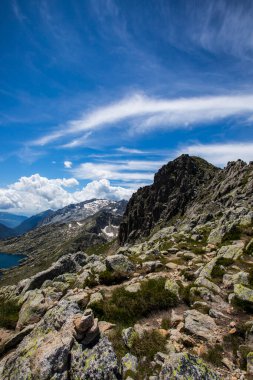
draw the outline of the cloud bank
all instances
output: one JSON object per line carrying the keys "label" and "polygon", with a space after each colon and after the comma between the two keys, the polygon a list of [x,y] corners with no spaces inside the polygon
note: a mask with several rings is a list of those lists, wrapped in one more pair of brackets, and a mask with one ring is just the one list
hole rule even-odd
{"label": "cloud bank", "polygon": [[129,188],[128,189],[118,186],[111,185],[109,180],[106,179],[96,180],[89,183],[80,190],[75,190],[79,183],[75,178],[64,179],[49,179],[38,174],[35,174],[29,177],[22,177],[16,182],[5,188],[0,188],[0,210],[7,210],[8,212],[23,213],[29,215],[35,214],[48,209],[58,209],[72,203],[76,203],[93,198],[103,198],[115,200],[125,199],[129,199],[134,190]]}

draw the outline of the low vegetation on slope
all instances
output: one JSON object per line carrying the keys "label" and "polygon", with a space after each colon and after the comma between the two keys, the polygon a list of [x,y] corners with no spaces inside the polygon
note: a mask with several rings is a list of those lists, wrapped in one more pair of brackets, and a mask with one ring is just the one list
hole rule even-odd
{"label": "low vegetation on slope", "polygon": [[116,322],[128,326],[133,324],[138,320],[146,316],[152,312],[156,312],[160,310],[166,310],[177,304],[177,299],[175,295],[165,288],[165,278],[159,278],[157,279],[153,279],[147,280],[141,283],[140,290],[135,293],[132,293],[128,291],[123,287],[116,288],[112,293],[109,299],[104,300],[92,305],[92,307],[96,315],[102,320],[106,320],[112,322]]}

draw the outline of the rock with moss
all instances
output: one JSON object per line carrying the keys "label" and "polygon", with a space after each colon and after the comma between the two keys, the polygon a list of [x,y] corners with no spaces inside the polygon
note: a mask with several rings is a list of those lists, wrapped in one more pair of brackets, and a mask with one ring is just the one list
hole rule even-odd
{"label": "rock with moss", "polygon": [[199,277],[195,282],[194,284],[201,287],[204,287],[215,293],[219,294],[221,291],[219,286],[215,284],[211,281],[208,279],[203,277]]}
{"label": "rock with moss", "polygon": [[126,286],[125,290],[131,293],[138,293],[136,292],[140,291],[141,287],[141,283],[139,282],[135,282],[137,283],[133,283]]}
{"label": "rock with moss", "polygon": [[83,310],[86,307],[89,301],[89,295],[85,290],[81,289],[70,289],[67,293],[63,298],[64,299],[69,302],[73,302],[77,303]]}
{"label": "rock with moss", "polygon": [[15,351],[9,355],[5,361],[0,364],[1,371],[0,376],[1,380],[18,380],[22,379],[26,380],[33,379],[47,380],[51,379],[58,380],[67,379],[69,360],[69,355],[74,339],[74,328],[73,319],[80,313],[80,309],[76,304],[65,301],[60,301],[57,306],[48,311],[40,322],[36,326],[29,335],[26,336]]}
{"label": "rock with moss", "polygon": [[126,272],[126,273],[134,271],[135,268],[133,263],[125,256],[121,254],[115,254],[117,255],[112,255],[107,257],[106,260],[106,266],[108,270],[110,270],[120,272]]}
{"label": "rock with moss", "polygon": [[165,289],[169,291],[173,296],[175,296],[176,299],[179,299],[180,296],[179,295],[180,287],[177,282],[173,279],[168,279],[167,281],[166,279],[165,285]]}
{"label": "rock with moss", "polygon": [[213,297],[213,293],[207,288],[206,287],[202,287],[192,286],[189,292],[189,300],[191,304],[197,301],[203,300],[207,302],[210,301],[212,301]]}
{"label": "rock with moss", "polygon": [[80,288],[84,288],[89,280],[91,279],[92,275],[91,271],[85,269],[79,274],[78,275],[76,279],[75,285]]}
{"label": "rock with moss", "polygon": [[234,223],[232,223],[226,224],[221,221],[218,226],[211,231],[207,240],[209,244],[214,244],[216,245],[222,243],[222,241],[226,235],[227,234],[233,229],[234,225]]}
{"label": "rock with moss", "polygon": [[101,292],[96,292],[92,294],[91,293],[90,299],[88,305],[89,306],[90,306],[101,301],[103,301],[103,296]]}
{"label": "rock with moss", "polygon": [[74,285],[76,280],[77,274],[75,273],[65,273],[55,278],[54,281],[62,282],[68,286],[68,288],[72,288]]}
{"label": "rock with moss", "polygon": [[237,260],[243,255],[243,249],[244,245],[243,242],[241,242],[236,244],[230,245],[226,245],[221,247],[218,252],[218,256],[223,258],[224,259],[236,261]]}
{"label": "rock with moss", "polygon": [[87,255],[82,252],[78,252],[74,254],[68,254],[62,257],[54,263],[47,269],[36,274],[29,279],[24,282],[22,281],[19,285],[19,291],[23,294],[30,290],[37,289],[41,287],[43,283],[47,280],[52,280],[61,275],[67,272],[76,272],[80,270],[82,266],[86,264],[87,259]]}
{"label": "rock with moss", "polygon": [[100,380],[105,379],[112,380],[116,380],[120,378],[120,369],[117,362],[117,358],[112,346],[107,337],[103,336],[99,341],[94,347],[90,348],[83,349],[82,345],[76,342],[74,344],[71,351],[71,362],[69,374],[71,380]]}
{"label": "rock with moss", "polygon": [[227,289],[235,284],[241,284],[246,286],[249,285],[249,273],[242,271],[239,272],[234,274],[225,273],[223,277],[223,284],[224,284]]}
{"label": "rock with moss", "polygon": [[160,372],[159,376],[159,380],[188,380],[192,379],[197,380],[221,380],[218,374],[217,374],[211,369],[202,360],[197,357],[187,353],[177,353],[169,356],[165,361]]}
{"label": "rock with moss", "polygon": [[138,334],[133,327],[128,327],[130,328],[123,329],[122,332],[122,337],[125,344],[128,348],[131,348],[135,338],[139,335]]}
{"label": "rock with moss", "polygon": [[156,260],[152,261],[147,261],[142,263],[142,267],[145,271],[146,272],[153,272],[162,267],[162,264],[160,260]]}
{"label": "rock with moss", "polygon": [[130,372],[131,374],[135,374],[137,372],[137,368],[138,362],[137,357],[131,354],[132,353],[127,353],[121,360],[121,371],[123,376]]}
{"label": "rock with moss", "polygon": [[212,279],[212,273],[213,269],[215,266],[217,261],[217,257],[211,259],[203,268],[198,271],[198,276],[202,278]]}
{"label": "rock with moss", "polygon": [[236,300],[242,305],[246,302],[246,306],[252,306],[253,308],[253,290],[241,284],[235,284],[234,287],[234,292]]}
{"label": "rock with moss", "polygon": [[251,376],[253,376],[253,352],[249,352],[247,356],[247,374]]}
{"label": "rock with moss", "polygon": [[54,298],[49,295],[45,296],[43,290],[38,289],[31,291],[26,293],[26,298],[23,304],[19,313],[19,317],[17,325],[17,329],[21,330],[24,326],[38,322],[46,312],[54,303],[56,301],[61,297],[61,293],[57,293],[53,293],[56,297]]}
{"label": "rock with moss", "polygon": [[196,310],[188,310],[184,313],[185,321],[185,329],[187,332],[205,340],[210,341],[214,338],[216,332],[217,332],[218,328],[215,322],[211,317]]}

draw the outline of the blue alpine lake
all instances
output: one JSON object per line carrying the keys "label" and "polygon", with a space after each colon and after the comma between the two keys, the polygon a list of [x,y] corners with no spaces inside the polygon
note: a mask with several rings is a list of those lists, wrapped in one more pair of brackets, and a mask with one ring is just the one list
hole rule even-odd
{"label": "blue alpine lake", "polygon": [[0,269],[4,269],[11,268],[11,267],[19,265],[20,261],[21,260],[25,258],[27,256],[20,254],[9,254],[0,252]]}

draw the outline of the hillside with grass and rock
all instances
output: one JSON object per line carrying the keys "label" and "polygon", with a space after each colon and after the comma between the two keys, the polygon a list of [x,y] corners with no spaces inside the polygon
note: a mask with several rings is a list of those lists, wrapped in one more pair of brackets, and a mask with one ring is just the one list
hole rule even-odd
{"label": "hillside with grass and rock", "polygon": [[[6,272],[1,279],[0,298],[0,378],[4,380],[26,380],[30,379],[53,380],[242,380],[253,379],[253,163],[247,164],[240,160],[230,163],[223,169],[219,169],[199,158],[183,155],[161,168],[155,176],[153,185],[139,189],[131,198],[123,216],[112,222],[112,211],[102,210],[86,218],[86,227],[80,225],[80,220],[71,222],[79,232],[67,238],[71,230],[68,223],[47,223],[23,236],[2,243],[6,252],[21,250],[29,253],[29,265]],[[120,224],[118,240],[113,240],[111,226]],[[41,271],[33,267],[39,257],[43,257]]]}

